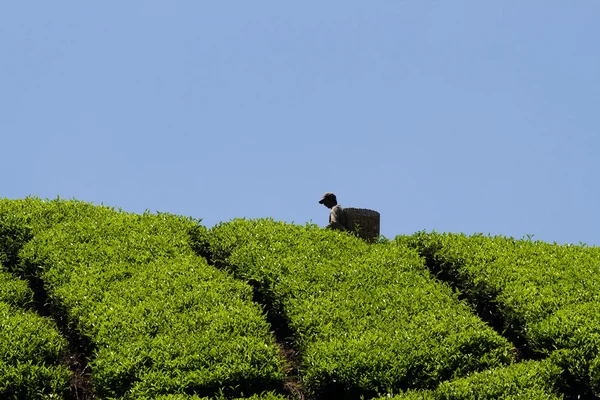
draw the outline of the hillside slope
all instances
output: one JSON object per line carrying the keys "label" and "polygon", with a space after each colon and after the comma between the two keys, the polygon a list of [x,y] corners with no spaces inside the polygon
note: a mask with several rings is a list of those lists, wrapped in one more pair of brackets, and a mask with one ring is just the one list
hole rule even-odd
{"label": "hillside slope", "polygon": [[[8,352],[0,361],[1,398],[131,399],[144,398],[184,399],[189,398],[413,398],[433,399],[502,398],[595,398],[600,393],[598,316],[600,287],[600,249],[581,246],[566,246],[508,238],[422,232],[369,244],[349,234],[262,219],[234,220],[207,230],[199,220],[168,214],[133,214],[74,200],[0,199],[0,294],[6,322],[0,328],[0,349],[24,343],[22,353]],[[23,314],[47,331],[34,342],[24,328],[16,332],[10,319]],[[40,375],[25,374],[21,360],[30,360]],[[32,376],[41,384],[33,386],[24,376]]]}

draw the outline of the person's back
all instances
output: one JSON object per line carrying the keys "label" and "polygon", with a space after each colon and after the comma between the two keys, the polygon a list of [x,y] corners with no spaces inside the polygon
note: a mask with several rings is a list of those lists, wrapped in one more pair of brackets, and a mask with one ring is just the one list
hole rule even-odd
{"label": "person's back", "polygon": [[329,219],[329,223],[326,228],[342,230],[344,231],[347,230],[346,226],[346,220],[344,211],[341,205],[336,205],[331,209]]}
{"label": "person's back", "polygon": [[324,227],[327,229],[334,229],[343,231],[347,230],[346,225],[346,220],[344,211],[342,207],[337,204],[337,200],[336,195],[330,192],[326,192],[323,196],[319,203],[324,205],[331,210],[329,217],[329,222],[327,226]]}

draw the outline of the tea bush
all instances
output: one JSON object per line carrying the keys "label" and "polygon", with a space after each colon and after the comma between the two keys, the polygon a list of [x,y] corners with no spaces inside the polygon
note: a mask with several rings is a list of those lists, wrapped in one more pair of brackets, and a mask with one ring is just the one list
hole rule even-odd
{"label": "tea bush", "polygon": [[[24,398],[42,398],[48,396],[61,396],[66,389],[70,373],[67,369],[59,365],[59,359],[63,350],[66,346],[66,342],[52,323],[28,310],[33,300],[33,294],[26,281],[17,278],[5,270],[0,261],[0,397],[17,399]],[[9,231],[15,228],[14,224],[9,230],[0,220],[0,249],[7,248],[10,237]],[[0,260],[6,263],[9,259],[4,251],[0,251]]]}
{"label": "tea bush", "polygon": [[19,308],[24,308],[30,306],[33,301],[33,293],[25,280],[18,279],[11,274],[4,271],[1,262],[0,265],[0,302],[6,303]]}
{"label": "tea bush", "polygon": [[285,396],[274,392],[263,392],[263,393],[251,395],[250,397],[237,397],[233,399],[222,394],[217,395],[213,397],[201,397],[193,395],[178,394],[162,395],[152,398],[152,400],[231,400],[240,400],[244,399],[251,400],[285,400],[289,398]]}
{"label": "tea bush", "polygon": [[570,380],[565,381],[566,391],[577,392],[581,386],[588,386],[591,393],[600,394],[600,303],[588,302],[580,304],[575,304],[562,308],[552,315],[533,325],[531,330],[536,333],[532,336],[533,346],[537,348],[545,348],[550,354],[550,358],[568,372]]}
{"label": "tea bush", "polygon": [[203,229],[196,220],[165,214],[130,214],[74,201],[57,201],[46,202],[29,199],[23,202],[2,203],[4,220],[12,220],[13,231],[21,243],[5,247],[13,253],[20,246],[15,259],[12,255],[13,270],[21,275],[41,280],[58,318],[65,318],[71,330],[90,343],[90,363],[95,391],[103,398],[140,398],[172,393],[185,393],[208,397],[221,392],[233,397],[237,393],[256,393],[281,387],[283,379],[282,364],[261,308],[253,302],[251,288],[209,265],[192,251],[190,238],[201,235]]}
{"label": "tea bush", "polygon": [[59,198],[52,200],[43,200],[33,197],[22,199],[13,200],[9,199],[0,199],[0,260],[6,268],[13,270],[18,266],[19,262],[18,254],[22,247],[37,234],[42,232],[55,225],[67,220],[74,221],[101,215],[103,210],[109,210],[110,208],[80,201],[66,201]]}
{"label": "tea bush", "polygon": [[23,282],[3,272],[0,272],[0,397],[17,399],[28,398],[42,398],[48,396],[61,396],[66,389],[70,373],[67,369],[59,365],[59,360],[61,353],[66,346],[66,342],[52,323],[28,310],[17,307],[29,304],[31,297],[29,289]]}
{"label": "tea bush", "polygon": [[[47,302],[54,318],[88,345],[88,360],[96,393],[100,398],[173,399],[230,398],[283,399],[284,366],[270,331],[288,332],[299,353],[298,379],[311,397],[364,398],[406,391],[397,398],[449,399],[486,398],[561,398],[555,387],[568,394],[596,395],[600,394],[600,248],[560,245],[511,238],[423,232],[368,244],[348,234],[266,220],[235,220],[207,230],[197,220],[166,214],[132,214],[83,202],[31,199],[0,201],[0,398],[62,397],[71,373],[59,363],[67,344],[52,322],[33,313],[34,303]],[[476,310],[490,312],[502,323],[501,330],[543,360],[513,364],[515,348],[476,316]],[[431,273],[453,284],[454,289],[436,279]]]}
{"label": "tea bush", "polygon": [[503,322],[505,329],[524,341],[524,345],[542,357],[552,356],[567,372],[566,390],[576,390],[574,386],[584,385],[598,394],[597,376],[599,324],[598,316],[600,296],[600,248],[594,247],[552,244],[526,239],[517,240],[499,236],[444,234],[419,232],[411,237],[398,237],[396,243],[403,246],[407,244],[417,249],[427,260],[432,269],[455,282],[459,288],[472,304],[485,305],[494,310]]}
{"label": "tea bush", "polygon": [[411,388],[434,388],[439,381],[510,363],[513,349],[510,344],[477,318],[470,308],[456,298],[450,288],[432,279],[418,254],[410,249],[388,244],[370,245],[348,234],[329,231],[308,225],[304,227],[267,220],[237,220],[211,228],[206,251],[214,264],[231,271],[238,277],[253,284],[266,305],[272,318],[286,321],[302,358],[300,370],[302,382],[312,393],[322,397],[348,397],[369,396]]}
{"label": "tea bush", "polygon": [[504,367],[495,368],[480,372],[474,373],[466,377],[444,382],[435,390],[421,391],[413,390],[391,398],[395,400],[492,400],[502,399],[507,400],[512,399],[558,400],[563,398],[562,394],[558,393],[557,388],[562,370],[557,366],[547,361],[527,361]]}

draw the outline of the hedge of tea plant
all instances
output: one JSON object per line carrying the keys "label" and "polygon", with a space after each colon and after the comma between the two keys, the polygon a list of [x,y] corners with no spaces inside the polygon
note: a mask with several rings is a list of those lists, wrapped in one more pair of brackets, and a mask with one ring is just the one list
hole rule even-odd
{"label": "hedge of tea plant", "polygon": [[253,284],[266,305],[272,320],[282,319],[290,330],[301,357],[300,378],[309,391],[321,398],[370,396],[410,388],[434,388],[438,382],[511,362],[513,349],[510,344],[476,317],[470,308],[456,298],[450,288],[432,279],[422,260],[415,251],[390,244],[370,245],[351,235],[320,229],[315,226],[299,226],[262,219],[258,220],[236,220],[211,228],[205,250],[215,265],[231,271],[238,277]]}
{"label": "hedge of tea plant", "polygon": [[0,301],[19,308],[27,308],[33,303],[33,293],[26,281],[17,278],[3,269],[2,263],[0,263]]}
{"label": "hedge of tea plant", "polygon": [[[600,393],[598,249],[581,246],[560,246],[510,238],[419,233],[411,237],[398,237],[395,242],[369,245],[351,235],[264,220],[238,220],[207,230],[192,219],[165,214],[130,214],[80,201],[25,199],[0,201],[0,261],[6,270],[28,280],[40,301],[40,287],[54,314],[89,345],[89,365],[97,394],[102,398],[237,398],[282,399],[283,367],[261,307],[251,301],[255,297],[264,303],[271,321],[285,323],[300,353],[299,378],[309,393],[321,398],[370,396],[410,389],[404,396],[438,396],[422,398],[492,398],[495,393],[514,398],[553,398],[556,380],[564,393],[577,393],[577,386],[585,385],[584,394]],[[0,398],[61,397],[70,373],[57,362],[66,345],[53,323],[25,309],[31,308],[33,296],[25,281],[0,273],[0,309],[6,326],[20,328],[0,331],[0,346],[16,343],[11,349],[1,350],[11,361],[0,360]],[[504,367],[513,361],[513,347],[475,316],[474,307],[496,311],[506,330],[515,334],[549,363],[528,362]],[[473,306],[466,306],[449,287],[432,278],[427,266],[444,279],[451,279]],[[549,386],[538,386],[529,368],[545,379]],[[217,269],[209,265],[193,251],[208,256]]]}
{"label": "hedge of tea plant", "polygon": [[73,332],[90,344],[89,364],[96,394],[101,398],[151,398],[163,394],[185,394],[201,396],[248,394],[280,389],[283,379],[282,364],[261,308],[252,301],[252,291],[249,286],[210,266],[193,252],[190,239],[203,230],[195,220],[166,214],[130,214],[74,201],[44,201],[28,199],[0,205],[0,215],[9,220],[14,239],[4,251],[17,273],[41,281],[54,310],[60,313],[54,317],[65,319]]}
{"label": "hedge of tea plant", "polygon": [[212,397],[202,397],[194,395],[179,394],[161,395],[152,398],[152,400],[240,400],[244,399],[249,400],[287,400],[290,398],[279,393],[271,392],[264,392],[252,395],[248,397],[239,397],[233,398],[229,397],[222,393],[216,395]]}
{"label": "hedge of tea plant", "polygon": [[67,220],[71,221],[85,219],[98,214],[101,210],[110,208],[80,201],[66,201],[59,198],[52,200],[43,200],[33,197],[22,199],[0,199],[0,260],[6,268],[13,270],[19,265],[19,253],[23,246],[37,234],[44,231],[53,226]]}
{"label": "hedge of tea plant", "polygon": [[569,392],[579,392],[581,386],[587,386],[590,392],[598,396],[600,392],[600,303],[592,302],[576,304],[565,307],[541,321],[533,325],[532,329],[535,333],[533,346],[548,349],[558,349],[551,352],[550,359],[567,371],[570,379],[565,383]]}
{"label": "hedge of tea plant", "polygon": [[0,271],[0,398],[7,399],[19,399],[60,397],[66,389],[70,373],[67,369],[59,364],[61,353],[66,346],[66,342],[61,336],[53,323],[29,310],[24,308],[32,302],[32,293],[25,282],[4,271]]}
{"label": "hedge of tea plant", "polygon": [[[520,399],[553,400],[563,399],[563,395],[558,392],[558,385],[562,370],[553,363],[545,361],[526,361],[508,366],[490,369],[480,372],[474,373],[469,376],[443,382],[435,390],[411,390],[391,398],[395,400],[496,400],[501,399],[505,400]],[[390,399],[386,397],[379,400]]]}
{"label": "hedge of tea plant", "polygon": [[395,242],[403,245],[408,244],[416,248],[428,261],[431,268],[454,282],[471,302],[480,306],[488,304],[490,310],[495,311],[504,324],[504,329],[511,332],[540,357],[551,356],[565,369],[567,390],[579,390],[575,387],[583,385],[589,390],[599,394],[598,368],[600,351],[600,320],[598,316],[600,300],[600,248],[594,247],[551,244],[527,239],[517,240],[512,238],[477,235],[444,234],[419,232],[411,237],[398,237]]}

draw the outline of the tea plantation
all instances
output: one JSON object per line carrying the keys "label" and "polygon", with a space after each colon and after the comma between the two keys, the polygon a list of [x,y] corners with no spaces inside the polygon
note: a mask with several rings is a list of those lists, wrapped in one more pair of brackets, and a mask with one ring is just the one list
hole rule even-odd
{"label": "tea plantation", "polygon": [[600,249],[595,247],[559,245],[514,238],[420,232],[370,244],[350,234],[325,230],[313,225],[302,226],[263,219],[230,221],[208,229],[196,219],[163,213],[134,214],[75,200],[25,198],[20,200],[0,199],[0,398],[7,399],[422,399],[592,399],[600,396]]}

